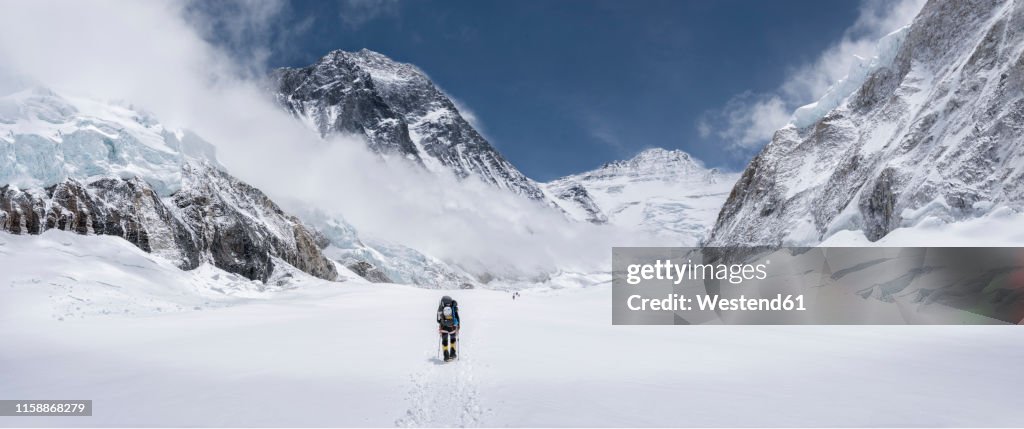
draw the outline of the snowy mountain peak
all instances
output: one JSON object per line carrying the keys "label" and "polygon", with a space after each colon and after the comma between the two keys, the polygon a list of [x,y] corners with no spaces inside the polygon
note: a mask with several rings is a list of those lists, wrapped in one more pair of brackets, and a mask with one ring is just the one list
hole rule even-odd
{"label": "snowy mountain peak", "polygon": [[614,161],[607,163],[598,169],[578,175],[591,178],[610,177],[629,177],[639,180],[650,180],[677,181],[689,178],[702,178],[710,174],[717,174],[717,170],[712,171],[704,167],[703,163],[684,151],[658,148],[652,148],[644,150],[629,160]]}
{"label": "snowy mountain peak", "polygon": [[653,169],[662,169],[667,170],[680,168],[690,171],[696,170],[704,168],[702,163],[683,151],[675,149],[671,150],[660,148],[652,148],[644,150],[629,160],[606,163],[602,168],[625,168],[638,171]]}
{"label": "snowy mountain peak", "polygon": [[409,84],[421,84],[429,83],[429,79],[425,73],[413,64],[397,62],[382,54],[364,48],[354,53],[350,53],[343,51],[335,51],[347,56],[364,70],[368,72],[376,85],[385,86]]}
{"label": "snowy mountain peak", "polygon": [[422,83],[429,81],[425,73],[412,64],[397,62],[382,54],[364,48],[355,52],[340,50],[334,50],[325,55],[314,64],[318,71],[334,73],[334,77],[340,77],[343,73],[338,70],[345,70],[349,73],[362,74],[364,73],[371,78],[366,84],[383,86],[416,82]]}
{"label": "snowy mountain peak", "polygon": [[610,162],[595,170],[558,179],[543,185],[546,192],[571,216],[594,223],[608,223],[646,232],[675,244],[695,245],[701,241],[713,223],[721,205],[738,175],[725,173],[713,168],[709,169],[700,161],[683,151],[652,148],[643,151],[629,160]]}
{"label": "snowy mountain peak", "polygon": [[384,156],[398,155],[414,161],[435,172],[450,172],[461,178],[473,176],[485,182],[535,200],[545,198],[540,189],[509,162],[463,117],[452,100],[415,66],[397,62],[379,53],[364,49],[357,52],[333,51],[308,67],[278,69],[272,74],[273,86],[278,100],[286,109],[325,137],[337,134],[352,134],[364,137],[370,149]]}

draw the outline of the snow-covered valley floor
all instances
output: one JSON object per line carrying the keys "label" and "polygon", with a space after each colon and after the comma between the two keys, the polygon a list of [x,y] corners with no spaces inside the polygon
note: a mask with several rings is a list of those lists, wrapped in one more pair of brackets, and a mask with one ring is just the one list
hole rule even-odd
{"label": "snow-covered valley floor", "polygon": [[1016,326],[850,326],[839,327],[653,326],[611,326],[610,286],[555,290],[526,290],[515,302],[507,292],[480,290],[446,292],[458,299],[464,324],[460,362],[439,363],[433,315],[442,292],[398,285],[310,282],[296,289],[261,291],[254,285],[205,267],[185,274],[113,237],[84,237],[52,231],[38,237],[0,236],[0,399],[93,399],[94,417],[0,417],[0,426],[809,426],[1024,426],[1019,389],[1024,383],[1024,330]]}

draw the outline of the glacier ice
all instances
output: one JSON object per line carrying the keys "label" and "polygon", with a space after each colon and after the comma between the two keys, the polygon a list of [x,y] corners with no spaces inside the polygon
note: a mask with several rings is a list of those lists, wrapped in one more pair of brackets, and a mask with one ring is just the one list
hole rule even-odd
{"label": "glacier ice", "polygon": [[188,156],[216,163],[213,146],[188,131],[167,129],[147,113],[126,105],[83,98],[66,97],[44,88],[35,87],[0,97],[0,183],[25,188],[39,187],[57,183],[67,178],[85,178],[111,176],[126,178],[141,177],[164,197],[180,188],[182,164]]}

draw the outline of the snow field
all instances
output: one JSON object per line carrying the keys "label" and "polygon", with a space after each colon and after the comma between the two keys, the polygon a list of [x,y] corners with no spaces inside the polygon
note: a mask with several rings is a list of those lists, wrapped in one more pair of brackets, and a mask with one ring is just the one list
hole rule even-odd
{"label": "snow field", "polygon": [[[179,271],[119,240],[80,236],[54,231],[38,237],[0,236],[0,344],[0,392],[10,398],[78,398],[95,400],[93,418],[0,418],[0,426],[414,426],[958,426],[1017,426],[1024,424],[1015,392],[1024,380],[1024,373],[1013,369],[1024,363],[1024,332],[1012,326],[829,326],[611,326],[610,287],[523,290],[515,302],[508,292],[487,290],[435,291],[405,286],[299,279],[293,289],[260,289],[250,282],[222,292],[203,287],[225,283],[223,272]],[[439,364],[434,310],[444,292],[458,299],[465,327],[460,338],[461,361]],[[63,288],[89,306],[89,310],[64,313]],[[131,304],[140,310],[126,313],[118,310]],[[115,295],[103,283],[120,286]],[[80,280],[61,283],[66,275]]]}

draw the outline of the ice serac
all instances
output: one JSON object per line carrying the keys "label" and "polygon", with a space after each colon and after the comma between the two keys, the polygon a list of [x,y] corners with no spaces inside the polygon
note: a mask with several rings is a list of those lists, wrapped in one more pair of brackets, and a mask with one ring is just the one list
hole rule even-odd
{"label": "ice serac", "polygon": [[100,101],[86,98],[66,97],[45,88],[35,87],[0,97],[0,183],[28,187],[50,186],[68,177],[86,178],[113,175],[126,178],[141,177],[163,196],[175,191],[180,180],[181,165],[187,158],[212,159],[213,147],[192,133],[167,129],[150,114],[125,103]]}
{"label": "ice serac", "polygon": [[272,85],[278,101],[288,110],[324,136],[340,133],[349,133],[363,136],[372,150],[384,155],[399,155],[418,161],[431,171],[448,171],[462,178],[473,176],[496,186],[536,200],[544,199],[544,195],[536,184],[521,173],[494,148],[461,114],[453,101],[420,70],[413,65],[396,62],[381,54],[364,49],[358,52],[333,51],[308,67],[278,69],[272,75]]}
{"label": "ice serac", "polygon": [[612,162],[591,171],[558,179],[543,185],[544,189],[560,207],[572,217],[594,223],[607,223],[644,231],[688,245],[696,245],[706,236],[737,175],[706,167],[698,160],[683,151],[655,148],[645,150],[630,160]]}
{"label": "ice serac", "polygon": [[[950,223],[981,216],[1002,208],[1020,211],[1024,202],[1024,32],[1024,2],[1013,0],[928,1],[910,26],[883,39],[864,76],[851,75],[845,82],[858,81],[859,85],[846,95],[842,81],[818,104],[799,110],[792,123],[777,131],[770,142],[748,165],[723,207],[709,241],[709,245],[750,244],[767,245],[814,244],[842,230],[862,231],[868,240],[877,240],[895,229],[927,223]],[[822,114],[820,106],[836,105]]]}

